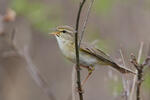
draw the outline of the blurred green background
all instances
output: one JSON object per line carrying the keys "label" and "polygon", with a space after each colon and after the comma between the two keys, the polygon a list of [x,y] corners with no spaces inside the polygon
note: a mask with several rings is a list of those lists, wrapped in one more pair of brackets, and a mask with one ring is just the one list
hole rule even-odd
{"label": "blurred green background", "polygon": [[[24,45],[28,45],[30,49],[30,55],[34,63],[43,75],[47,80],[49,84],[50,89],[56,100],[69,100],[71,93],[71,73],[73,64],[65,60],[62,56],[58,48],[55,38],[47,35],[52,29],[59,25],[70,25],[74,27],[75,23],[80,0],[0,0],[0,13],[2,16],[8,8],[12,8],[16,13],[17,17],[13,25],[12,26],[17,28],[17,35],[15,38],[16,44],[20,51],[23,50]],[[142,40],[145,43],[143,52],[142,59],[146,59],[148,52],[148,48],[150,40],[149,38],[150,36],[150,0],[125,0],[127,1],[119,0],[95,0],[92,9],[86,29],[83,41],[91,43],[97,39],[95,45],[102,50],[110,54],[117,62],[119,57],[120,59],[119,49],[122,48],[124,52],[126,64],[131,66],[129,61],[131,52],[138,55],[139,45]],[[120,96],[123,91],[123,87],[121,79],[121,75],[115,71],[107,67],[103,66],[97,66],[96,70],[92,76],[89,80],[85,87],[85,100],[99,100],[100,97],[103,100],[122,100],[124,99]],[[9,89],[5,88],[8,85],[2,86],[4,92],[2,96],[4,96],[3,100],[20,100],[20,98],[23,100],[48,100],[48,98],[34,82],[28,74],[24,72],[24,68],[20,70],[25,74],[14,72],[15,73],[19,73],[15,76],[15,82],[11,81],[13,82],[5,81],[9,83]],[[149,68],[147,68],[142,87],[142,96],[143,100],[150,100],[150,74]],[[87,0],[81,16],[80,31],[81,29],[86,15],[90,0]],[[84,76],[88,73],[84,70],[82,70]],[[14,80],[11,76],[8,80]],[[6,79],[2,77],[3,81]],[[110,78],[110,73],[112,74]],[[6,62],[2,62],[2,64]]]}

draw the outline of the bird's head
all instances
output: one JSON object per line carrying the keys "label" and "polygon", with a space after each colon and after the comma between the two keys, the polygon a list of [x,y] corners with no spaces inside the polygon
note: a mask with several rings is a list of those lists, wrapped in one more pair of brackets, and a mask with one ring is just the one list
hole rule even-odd
{"label": "bird's head", "polygon": [[66,25],[62,26],[60,26],[56,27],[55,31],[54,31],[51,33],[49,33],[56,36],[56,38],[61,38],[67,40],[74,40],[74,36],[76,31],[75,32],[74,28]]}

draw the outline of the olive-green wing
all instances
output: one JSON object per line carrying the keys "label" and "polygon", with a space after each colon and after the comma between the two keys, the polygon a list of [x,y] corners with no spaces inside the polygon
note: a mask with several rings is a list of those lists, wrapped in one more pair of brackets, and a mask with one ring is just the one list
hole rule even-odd
{"label": "olive-green wing", "polygon": [[85,45],[81,45],[80,47],[80,51],[84,52],[93,56],[100,60],[102,62],[104,62],[104,64],[109,65],[111,66],[117,70],[122,73],[129,73],[136,74],[134,72],[129,69],[125,68],[122,67],[115,63],[109,56],[99,49],[98,49],[94,47],[90,46],[83,44]]}
{"label": "olive-green wing", "polygon": [[89,46],[85,44],[82,45],[81,43],[80,49],[81,51],[89,54],[93,56],[102,61],[108,65],[113,62],[113,61],[110,56],[109,56],[105,53],[99,49],[92,46]]}

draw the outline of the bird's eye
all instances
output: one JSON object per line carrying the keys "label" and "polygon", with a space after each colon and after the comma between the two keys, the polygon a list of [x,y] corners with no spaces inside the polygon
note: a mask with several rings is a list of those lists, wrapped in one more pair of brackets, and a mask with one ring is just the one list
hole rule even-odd
{"label": "bird's eye", "polygon": [[64,30],[62,32],[64,33],[68,32]]}

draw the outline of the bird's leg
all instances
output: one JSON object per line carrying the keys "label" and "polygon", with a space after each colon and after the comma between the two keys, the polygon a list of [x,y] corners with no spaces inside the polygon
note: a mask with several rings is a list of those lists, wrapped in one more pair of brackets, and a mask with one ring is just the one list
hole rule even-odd
{"label": "bird's leg", "polygon": [[[84,85],[92,73],[94,69],[95,71],[95,68],[94,67],[86,66],[79,66],[87,69],[88,69],[88,74],[84,80],[83,80],[81,84],[81,88],[83,88]],[[82,89],[80,90],[79,91],[77,87],[76,90],[76,91],[80,93],[84,93],[84,91]]]}
{"label": "bird's leg", "polygon": [[93,71],[95,68],[94,67],[84,66],[80,66],[88,69],[88,74],[84,80],[83,81],[81,85],[83,87],[86,82],[91,75]]}

